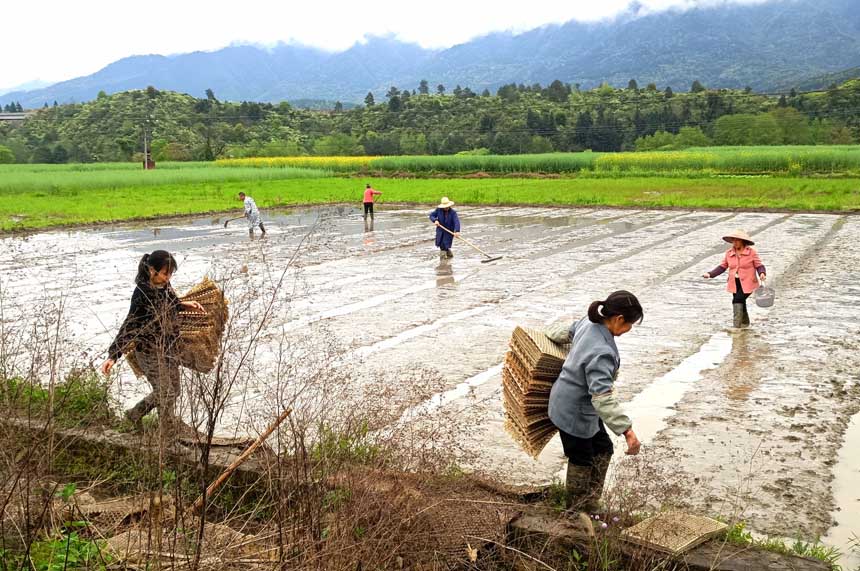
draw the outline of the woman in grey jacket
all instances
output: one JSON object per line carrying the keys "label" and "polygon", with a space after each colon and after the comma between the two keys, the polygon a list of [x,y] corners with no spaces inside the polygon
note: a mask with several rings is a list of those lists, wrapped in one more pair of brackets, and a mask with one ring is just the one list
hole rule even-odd
{"label": "woman in grey jacket", "polygon": [[613,444],[606,430],[607,425],[616,435],[624,434],[627,445],[627,454],[637,454],[641,445],[632,428],[632,422],[624,413],[613,392],[613,387],[620,365],[620,357],[614,338],[631,330],[632,326],[642,320],[643,310],[638,300],[632,293],[622,290],[611,293],[606,300],[593,302],[589,307],[588,316],[574,323],[565,336],[556,334],[549,337],[556,342],[572,342],[572,346],[558,378],[551,388],[548,411],[550,419],[559,430],[565,454],[568,458],[566,482],[570,510],[592,512],[596,510],[613,450]]}

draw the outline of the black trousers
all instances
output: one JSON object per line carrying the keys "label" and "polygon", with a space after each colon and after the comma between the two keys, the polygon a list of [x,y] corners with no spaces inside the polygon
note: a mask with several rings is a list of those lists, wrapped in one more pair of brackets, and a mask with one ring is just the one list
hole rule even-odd
{"label": "black trousers", "polygon": [[366,217],[368,213],[369,213],[372,217],[374,213],[373,206],[374,206],[372,202],[370,203],[363,203],[364,207],[364,217]]}
{"label": "black trousers", "polygon": [[603,420],[599,420],[599,429],[597,433],[590,438],[582,438],[571,435],[563,431],[559,430],[565,456],[567,456],[570,463],[581,466],[592,466],[596,456],[605,455],[612,455],[614,451],[614,447],[602,421]]}
{"label": "black trousers", "polygon": [[742,289],[742,285],[739,278],[735,278],[736,291],[733,295],[733,304],[737,303],[738,304],[746,305],[746,301],[750,294],[751,293],[744,293]]}

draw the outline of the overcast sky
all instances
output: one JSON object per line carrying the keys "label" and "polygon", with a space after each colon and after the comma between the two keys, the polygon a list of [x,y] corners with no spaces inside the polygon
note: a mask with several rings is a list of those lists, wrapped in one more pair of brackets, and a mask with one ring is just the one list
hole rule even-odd
{"label": "overcast sky", "polygon": [[[90,74],[121,57],[140,54],[171,54],[202,50],[213,50],[235,43],[274,44],[278,42],[295,42],[331,50],[344,50],[367,35],[393,35],[402,40],[415,42],[425,47],[447,47],[493,31],[507,30],[522,31],[550,23],[559,23],[574,19],[590,21],[613,17],[629,5],[632,0],[531,0],[527,2],[502,2],[498,0],[436,0],[418,3],[407,0],[247,0],[222,4],[187,0],[147,0],[143,2],[118,2],[114,0],[42,0],[25,9],[6,13],[5,17],[15,20],[4,24],[0,33],[0,89],[39,79],[57,81]],[[641,0],[637,3],[647,10],[738,2],[749,3],[767,0]]]}

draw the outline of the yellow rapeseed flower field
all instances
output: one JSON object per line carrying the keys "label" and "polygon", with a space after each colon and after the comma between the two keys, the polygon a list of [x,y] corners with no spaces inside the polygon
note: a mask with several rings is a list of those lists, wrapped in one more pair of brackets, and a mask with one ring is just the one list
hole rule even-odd
{"label": "yellow rapeseed flower field", "polygon": [[630,152],[603,154],[595,162],[596,170],[612,171],[617,170],[639,170],[644,171],[655,170],[662,171],[700,169],[712,168],[717,161],[717,156],[713,153],[698,151],[653,151],[651,152]]}
{"label": "yellow rapeseed flower field", "polygon": [[227,159],[219,159],[216,163],[220,166],[233,166],[267,168],[287,167],[300,168],[327,169],[337,171],[356,171],[369,166],[371,161],[380,157],[360,156],[285,156],[283,157],[262,157]]}

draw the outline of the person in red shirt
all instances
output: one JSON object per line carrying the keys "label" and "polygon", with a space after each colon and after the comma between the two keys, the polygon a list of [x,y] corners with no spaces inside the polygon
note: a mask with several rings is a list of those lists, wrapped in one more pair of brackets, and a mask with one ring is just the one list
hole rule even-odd
{"label": "person in red shirt", "polygon": [[364,213],[364,219],[366,222],[369,213],[372,220],[374,216],[373,204],[374,206],[374,196],[383,194],[381,193],[383,192],[373,189],[369,183],[365,187],[363,199]]}

